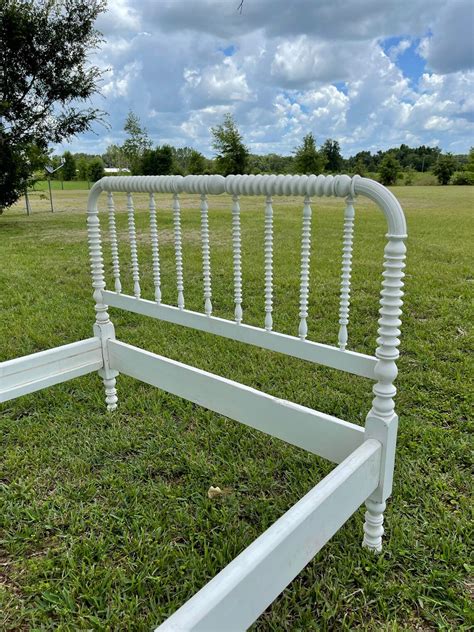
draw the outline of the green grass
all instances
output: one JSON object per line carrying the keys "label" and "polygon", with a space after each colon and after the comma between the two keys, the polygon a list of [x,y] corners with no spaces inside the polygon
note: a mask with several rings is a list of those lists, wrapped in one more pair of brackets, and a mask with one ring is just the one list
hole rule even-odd
{"label": "green grass", "polygon": [[[331,470],[330,463],[124,376],[118,379],[120,406],[114,415],[105,413],[103,386],[95,374],[1,405],[1,480],[0,630],[149,630],[158,625]],[[473,593],[471,497],[472,426],[468,425],[472,342],[470,325],[473,278],[471,249],[473,197],[469,187],[401,187],[395,190],[406,210],[409,232],[405,307],[397,401],[400,425],[394,492],[386,512],[384,554],[376,557],[361,548],[363,509],[357,512],[254,625],[254,630],[469,630],[474,623],[471,598]],[[0,241],[2,249],[0,359],[7,359],[90,336],[94,315],[90,287],[84,213],[87,191],[57,192],[57,214],[48,213],[48,201],[37,196],[33,215],[27,218],[21,205],[0,218]],[[120,339],[361,424],[372,401],[368,381],[286,357],[115,310],[111,313]],[[334,345],[336,338],[342,222],[342,202],[315,199],[311,267],[310,338]],[[374,352],[384,224],[374,206],[361,200],[357,207],[350,347],[368,353]],[[301,203],[291,198],[275,202],[275,329],[294,334],[297,328]],[[243,206],[244,315],[247,323],[263,324],[263,199],[248,199]],[[216,315],[229,317],[233,310],[229,200],[212,200],[210,216],[214,307]],[[202,310],[198,208],[183,196],[183,229],[186,307]],[[175,302],[172,219],[167,197],[158,199],[164,301]],[[137,222],[144,297],[152,298],[151,262],[145,197],[137,196]],[[124,290],[130,292],[131,280],[123,199],[120,199],[119,228]],[[227,490],[223,497],[211,500],[206,497],[210,484]],[[110,282],[110,251],[106,243],[107,276]]]}
{"label": "green grass", "polygon": [[[55,180],[51,179],[51,187],[53,191],[61,190],[70,191],[83,190],[87,190],[91,188],[91,183],[87,181],[76,180],[68,181]],[[35,192],[48,192],[49,189],[47,180],[40,180],[35,183],[33,187],[29,188],[30,195]]]}

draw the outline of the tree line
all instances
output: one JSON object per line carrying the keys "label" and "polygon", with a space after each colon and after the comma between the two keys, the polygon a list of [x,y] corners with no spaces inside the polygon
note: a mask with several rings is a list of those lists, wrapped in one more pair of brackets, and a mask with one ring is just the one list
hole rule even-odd
{"label": "tree line", "polygon": [[104,175],[104,167],[115,167],[121,174],[144,175],[195,174],[284,173],[348,173],[376,177],[385,185],[395,184],[402,175],[404,184],[411,184],[415,173],[431,172],[436,176],[439,183],[474,184],[474,149],[467,155],[443,154],[439,148],[422,145],[412,148],[405,144],[383,151],[362,151],[348,158],[342,156],[338,140],[328,138],[318,147],[313,132],[307,133],[291,155],[281,155],[274,153],[263,155],[253,154],[249,151],[232,115],[227,113],[221,123],[211,129],[211,140],[215,155],[211,160],[192,147],[177,148],[167,144],[154,146],[145,127],[141,123],[136,114],[129,112],[124,127],[126,138],[122,145],[111,144],[101,156],[65,152],[62,157],[53,157],[53,165],[59,165],[62,158],[64,165],[62,172],[57,173],[58,178],[95,181]]}

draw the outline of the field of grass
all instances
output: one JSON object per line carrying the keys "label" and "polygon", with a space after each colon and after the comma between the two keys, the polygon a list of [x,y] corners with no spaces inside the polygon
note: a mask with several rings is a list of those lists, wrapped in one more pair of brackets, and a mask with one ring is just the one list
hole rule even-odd
{"label": "field of grass", "polygon": [[[105,412],[103,386],[95,374],[0,405],[1,474],[0,630],[149,630],[159,624],[319,481],[333,467],[321,459],[127,377],[118,378],[119,409],[111,415]],[[472,546],[472,425],[468,419],[472,402],[472,288],[473,189],[468,187],[412,187],[394,188],[406,212],[409,229],[406,294],[397,401],[400,425],[394,492],[387,509],[384,552],[378,557],[361,548],[363,508],[351,519],[258,620],[252,630],[470,630],[474,624]],[[21,205],[0,217],[1,271],[0,361],[91,336],[94,313],[91,296],[84,213],[87,191],[56,192],[57,213],[48,212],[48,200],[35,198],[34,214],[27,218]],[[371,402],[369,381],[168,324],[111,309],[119,339],[245,383],[262,390],[362,424]],[[314,201],[309,338],[334,345],[337,339],[338,295],[342,227],[342,201],[318,199]],[[374,206],[361,200],[357,205],[350,348],[373,354],[385,226]],[[275,330],[295,334],[297,329],[301,202],[288,197],[275,202]],[[243,260],[244,320],[263,325],[263,199],[248,199],[243,205]],[[210,215],[214,313],[227,318],[232,314],[232,275],[229,199],[212,200]],[[203,310],[197,201],[185,195],[182,202],[186,307]],[[175,304],[172,219],[168,197],[158,197],[164,301]],[[151,258],[145,198],[137,195],[138,244],[144,297],[152,298]],[[118,226],[124,290],[130,292],[131,280],[123,198],[119,198]],[[225,496],[210,500],[206,493],[211,484],[225,489]],[[107,275],[110,281],[110,251],[106,242]]]}

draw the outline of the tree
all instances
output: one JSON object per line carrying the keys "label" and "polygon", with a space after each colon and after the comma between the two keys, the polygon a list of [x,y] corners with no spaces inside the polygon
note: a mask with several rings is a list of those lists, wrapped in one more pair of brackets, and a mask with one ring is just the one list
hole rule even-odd
{"label": "tree", "polygon": [[447,185],[451,177],[456,169],[456,161],[451,153],[449,153],[440,156],[437,161],[433,168],[433,172],[436,176],[440,185]]}
{"label": "tree", "polygon": [[106,167],[115,167],[121,169],[123,169],[125,162],[126,162],[122,147],[115,144],[113,144],[108,146],[105,152],[102,156],[102,159]]}
{"label": "tree", "polygon": [[157,147],[154,149],[146,149],[142,157],[140,165],[140,170],[143,175],[168,175],[172,173],[173,167],[173,157],[172,148],[168,145],[164,145],[161,147]]}
{"label": "tree", "polygon": [[400,164],[396,158],[390,153],[387,153],[380,163],[379,172],[380,179],[381,183],[387,186],[395,184],[401,169]]}
{"label": "tree", "polygon": [[76,178],[76,162],[74,156],[69,151],[65,151],[63,155],[64,163],[62,170],[63,179],[67,181],[72,180]]}
{"label": "tree", "polygon": [[100,180],[104,175],[104,166],[101,158],[98,157],[91,160],[88,165],[87,170],[87,179],[93,182]]}
{"label": "tree", "polygon": [[248,150],[244,144],[242,137],[231,114],[227,113],[224,117],[223,123],[211,129],[213,140],[212,146],[216,153],[216,158],[215,158],[217,169],[222,175],[239,174],[245,173],[249,154]]}
{"label": "tree", "polygon": [[189,174],[197,174],[195,175],[202,174],[205,170],[206,166],[204,156],[200,152],[196,150],[192,150],[191,154],[188,161],[187,170]]}
{"label": "tree", "polygon": [[466,170],[474,173],[474,147],[471,147],[469,153],[467,162],[466,166]]}
{"label": "tree", "polygon": [[316,143],[312,133],[308,133],[303,139],[302,144],[296,149],[295,156],[295,166],[297,171],[304,174],[317,174],[321,173],[325,165],[325,157],[318,152],[316,148]]}
{"label": "tree", "polygon": [[326,160],[325,168],[332,172],[340,172],[342,168],[343,164],[343,158],[340,152],[340,146],[338,141],[328,138],[322,146],[321,151]]}
{"label": "tree", "polygon": [[151,149],[152,144],[145,127],[142,127],[139,117],[130,110],[124,125],[124,131],[127,132],[128,136],[123,145],[122,150],[131,172],[135,175],[140,173],[142,159],[145,151]]}
{"label": "tree", "polygon": [[96,18],[105,8],[105,0],[3,0],[0,4],[0,65],[2,76],[0,102],[0,211],[15,202],[22,193],[34,167],[31,160],[32,154],[45,153],[49,143],[57,143],[91,128],[92,122],[103,117],[103,113],[92,107],[82,107],[96,91],[102,72],[89,62],[89,53],[100,45],[101,37],[94,25]]}

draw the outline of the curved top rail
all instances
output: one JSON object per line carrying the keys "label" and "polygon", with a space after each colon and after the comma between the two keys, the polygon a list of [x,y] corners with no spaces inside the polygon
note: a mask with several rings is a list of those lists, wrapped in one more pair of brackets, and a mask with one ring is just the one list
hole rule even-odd
{"label": "curved top rail", "polygon": [[175,176],[112,176],[102,178],[92,188],[89,195],[89,210],[93,211],[99,195],[103,191],[128,192],[187,193],[210,194],[218,195],[224,193],[235,195],[284,195],[315,196],[332,196],[341,197],[363,195],[375,202],[384,213],[388,227],[388,237],[406,238],[406,223],[403,211],[394,195],[384,186],[373,180],[357,176],[340,175],[332,176],[316,175],[230,175],[226,177],[218,175],[189,175],[184,177],[177,175]]}

